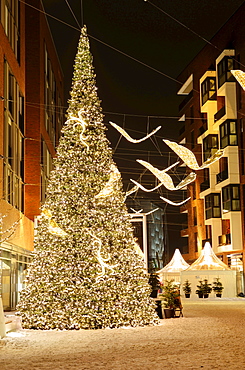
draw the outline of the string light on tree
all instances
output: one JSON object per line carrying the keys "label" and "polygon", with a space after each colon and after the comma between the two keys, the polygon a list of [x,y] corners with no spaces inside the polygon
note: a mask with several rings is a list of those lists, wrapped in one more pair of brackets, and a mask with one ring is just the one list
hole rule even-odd
{"label": "string light on tree", "polygon": [[[150,297],[151,290],[142,258],[136,250],[131,220],[124,202],[125,197],[119,172],[112,158],[112,151],[105,134],[106,129],[95,82],[95,77],[87,32],[85,26],[81,32],[74,67],[73,81],[67,114],[67,120],[63,128],[48,186],[43,214],[37,227],[34,258],[29,268],[25,287],[22,291],[18,308],[24,328],[49,329],[83,329],[112,328],[126,326],[154,325],[158,323],[154,302]],[[61,238],[59,234],[50,232],[50,227],[57,227],[66,233]]]}

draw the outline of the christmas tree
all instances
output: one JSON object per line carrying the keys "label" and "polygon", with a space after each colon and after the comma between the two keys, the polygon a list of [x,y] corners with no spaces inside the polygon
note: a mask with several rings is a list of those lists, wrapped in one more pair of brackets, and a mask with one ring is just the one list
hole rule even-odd
{"label": "christmas tree", "polygon": [[72,88],[66,123],[64,125],[48,187],[46,200],[43,206],[35,240],[35,254],[27,275],[26,286],[22,291],[18,308],[24,328],[47,329],[86,329],[154,324],[158,323],[154,302],[150,297],[151,290],[142,257],[137,250],[130,220],[124,201],[126,196],[123,192],[120,174],[112,158],[112,152],[105,134],[105,127],[95,84],[95,77],[87,34],[85,26],[82,30],[75,61]]}

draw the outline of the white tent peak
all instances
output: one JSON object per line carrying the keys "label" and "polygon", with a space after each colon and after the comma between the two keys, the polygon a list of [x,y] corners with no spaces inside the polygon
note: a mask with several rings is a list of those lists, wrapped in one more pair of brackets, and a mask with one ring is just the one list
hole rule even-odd
{"label": "white tent peak", "polygon": [[230,268],[217,257],[214,252],[209,242],[206,242],[203,248],[199,257],[188,269],[188,271],[193,270],[230,270]]}
{"label": "white tent peak", "polygon": [[181,254],[179,249],[175,249],[174,255],[173,256],[171,260],[167,265],[157,272],[159,274],[166,272],[179,272],[185,270],[190,266],[184,259]]}

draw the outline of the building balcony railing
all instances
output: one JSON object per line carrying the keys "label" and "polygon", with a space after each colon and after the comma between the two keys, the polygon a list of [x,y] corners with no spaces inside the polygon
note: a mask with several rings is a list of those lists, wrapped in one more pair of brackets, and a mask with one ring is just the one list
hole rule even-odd
{"label": "building balcony railing", "polygon": [[193,97],[193,89],[184,99],[180,104],[179,107],[179,111],[181,111]]}
{"label": "building balcony railing", "polygon": [[206,180],[200,184],[200,192],[202,192],[210,188],[210,182],[208,178],[207,180]]}
{"label": "building balcony railing", "polygon": [[226,114],[226,109],[224,105],[214,116],[214,121],[218,121],[219,120]]}
{"label": "building balcony railing", "polygon": [[227,245],[231,244],[231,234],[225,234],[218,236],[219,246]]}
{"label": "building balcony railing", "polygon": [[226,179],[228,179],[228,169],[225,170],[221,172],[216,175],[216,182],[217,184],[225,180]]}

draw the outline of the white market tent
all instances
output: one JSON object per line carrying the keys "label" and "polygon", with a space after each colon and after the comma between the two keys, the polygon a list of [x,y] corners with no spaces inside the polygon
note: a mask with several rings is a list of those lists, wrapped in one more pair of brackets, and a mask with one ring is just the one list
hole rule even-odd
{"label": "white market tent", "polygon": [[[195,294],[196,288],[200,280],[208,279],[208,283],[213,284],[214,279],[219,277],[224,287],[222,297],[236,297],[236,271],[232,270],[216,256],[209,242],[207,242],[204,247],[199,258],[189,267],[185,271],[181,272],[181,285],[188,279],[191,284],[192,291],[191,298],[197,298],[197,295]],[[214,297],[215,295],[213,291],[210,295],[210,297]]]}
{"label": "white market tent", "polygon": [[171,280],[173,279],[176,283],[180,284],[180,275],[181,271],[185,270],[190,266],[183,258],[179,250],[180,249],[176,249],[172,258],[170,262],[164,267],[160,270],[156,272],[159,276],[161,282],[164,283],[165,280]]}

